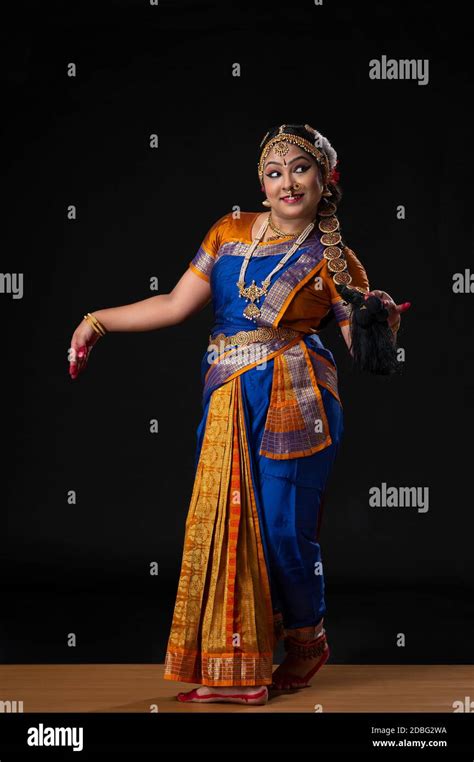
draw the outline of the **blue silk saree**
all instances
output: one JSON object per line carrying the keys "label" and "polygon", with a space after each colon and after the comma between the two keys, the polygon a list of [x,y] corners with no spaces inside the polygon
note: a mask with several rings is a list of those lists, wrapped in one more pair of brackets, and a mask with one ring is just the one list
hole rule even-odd
{"label": "blue silk saree", "polygon": [[[240,297],[236,284],[246,246],[234,236],[231,241],[220,239],[214,249],[207,237],[191,263],[195,272],[210,281],[214,319],[209,342],[201,362],[202,415],[197,431],[194,484],[185,527],[185,538],[176,600],[165,660],[165,679],[209,685],[269,685],[272,680],[273,651],[284,630],[317,624],[325,615],[324,582],[319,536],[325,488],[343,433],[343,415],[337,387],[337,371],[332,353],[323,346],[318,334],[290,330],[289,335],[273,336],[245,345],[220,345],[216,338],[264,328],[284,328],[285,310],[296,292],[320,272],[325,262],[318,232],[314,230],[271,281],[268,292],[258,303],[262,313],[252,322],[242,314],[247,302]],[[285,244],[257,247],[246,271],[246,283],[261,283],[286,251]]]}

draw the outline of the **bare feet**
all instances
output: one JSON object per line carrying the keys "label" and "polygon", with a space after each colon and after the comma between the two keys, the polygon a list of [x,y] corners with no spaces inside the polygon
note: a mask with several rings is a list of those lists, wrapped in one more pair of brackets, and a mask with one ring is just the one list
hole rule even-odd
{"label": "bare feet", "polygon": [[282,663],[275,671],[272,676],[272,683],[271,688],[277,690],[284,690],[296,688],[309,687],[309,680],[324,664],[327,661],[330,651],[328,646],[322,653],[311,658],[302,658],[295,653],[289,652]]}
{"label": "bare feet", "polygon": [[178,701],[185,702],[207,703],[216,702],[220,702],[235,703],[251,705],[261,705],[267,703],[268,699],[268,691],[267,686],[200,686],[199,688],[186,692],[182,692],[177,695]]}

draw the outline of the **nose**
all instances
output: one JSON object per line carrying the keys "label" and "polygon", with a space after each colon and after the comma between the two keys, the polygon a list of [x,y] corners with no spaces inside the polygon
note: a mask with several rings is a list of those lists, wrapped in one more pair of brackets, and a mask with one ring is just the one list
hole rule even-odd
{"label": "nose", "polygon": [[295,181],[289,180],[284,186],[283,190],[286,192],[290,190],[294,190],[294,189],[299,187],[299,183]]}
{"label": "nose", "polygon": [[291,176],[291,172],[288,168],[287,172],[287,176],[283,178],[283,187],[285,190],[290,189],[296,186],[298,186],[298,182],[293,180]]}

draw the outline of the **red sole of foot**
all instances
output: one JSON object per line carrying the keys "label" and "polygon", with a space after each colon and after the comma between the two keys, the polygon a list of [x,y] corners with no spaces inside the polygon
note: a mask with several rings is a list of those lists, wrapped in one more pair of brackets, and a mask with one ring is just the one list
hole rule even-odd
{"label": "red sole of foot", "polygon": [[265,688],[255,693],[243,694],[224,694],[216,692],[202,696],[197,693],[198,689],[194,689],[185,693],[178,693],[177,700],[181,702],[209,703],[218,702],[235,703],[257,705],[266,703],[268,699],[268,690]]}

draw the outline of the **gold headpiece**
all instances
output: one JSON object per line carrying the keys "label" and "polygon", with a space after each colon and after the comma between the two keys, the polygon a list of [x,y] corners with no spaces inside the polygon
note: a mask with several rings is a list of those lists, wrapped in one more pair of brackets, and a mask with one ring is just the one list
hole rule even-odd
{"label": "gold headpiece", "polygon": [[[260,157],[258,164],[258,173],[261,185],[263,182],[263,170],[266,159],[269,153],[273,148],[278,155],[283,156],[287,154],[289,150],[289,143],[297,145],[310,154],[316,159],[323,173],[323,181],[326,183],[330,173],[330,168],[328,158],[324,152],[317,147],[321,140],[321,135],[313,128],[308,125],[304,127],[315,135],[315,140],[314,144],[308,140],[297,135],[284,132],[285,125],[281,125],[277,134],[268,143],[265,147]],[[260,148],[269,134],[268,130],[260,144]]]}

